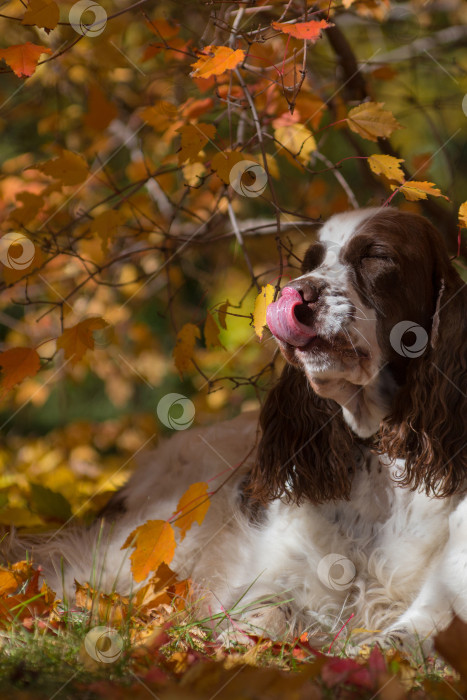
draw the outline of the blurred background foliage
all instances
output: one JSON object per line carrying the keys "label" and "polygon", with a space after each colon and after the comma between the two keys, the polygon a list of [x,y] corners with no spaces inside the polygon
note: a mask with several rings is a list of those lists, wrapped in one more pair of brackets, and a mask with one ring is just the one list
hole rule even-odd
{"label": "blurred background foliage", "polygon": [[[0,266],[0,350],[33,346],[41,356],[41,370],[1,394],[0,523],[39,528],[67,520],[67,502],[78,516],[90,517],[125,480],[141,452],[168,432],[155,416],[159,399],[171,391],[190,397],[196,408],[195,426],[258,407],[278,363],[268,331],[260,342],[251,324],[255,299],[262,285],[276,285],[296,275],[300,260],[315,230],[311,223],[352,207],[386,204],[392,193],[389,180],[372,174],[366,157],[380,152],[404,159],[408,178],[433,182],[449,200],[435,198],[411,202],[398,192],[390,204],[428,215],[441,230],[455,256],[459,234],[457,210],[466,197],[467,57],[467,4],[462,0],[362,0],[267,2],[177,2],[101,3],[110,18],[99,36],[80,36],[67,22],[71,3],[59,2],[62,24],[51,31],[21,23],[25,5],[15,0],[0,7],[1,49],[30,42],[48,48],[31,77],[18,78],[6,62],[0,66],[0,232],[20,231],[35,243],[37,265],[20,272]],[[210,169],[217,151],[236,150],[261,164],[266,154],[271,183],[260,197],[240,196]],[[403,127],[375,143],[352,132],[345,120],[350,109],[366,100],[383,103]],[[63,330],[96,315],[110,325],[94,333],[95,344],[78,363],[67,363],[55,344]],[[249,58],[237,68],[203,80],[189,76],[198,54],[206,45],[240,47]],[[306,76],[301,72],[305,43],[270,28],[273,21],[302,21],[322,17],[336,24],[314,43],[306,42]],[[33,167],[62,155],[64,149],[81,155],[90,174],[71,186],[66,176],[52,178]],[[305,124],[316,140],[316,148],[306,158],[290,155],[276,139],[279,125]],[[189,161],[179,162],[180,128],[199,123],[216,125],[216,135]],[[186,323],[198,325],[201,333],[187,371],[178,372],[172,356],[177,334]],[[108,210],[121,212],[121,222],[106,233],[96,229],[96,219]],[[219,328],[219,341],[208,348],[203,332],[208,311]],[[264,143],[258,141],[255,116],[245,92],[245,84],[258,114]],[[465,273],[461,256],[454,263]],[[229,301],[225,316],[217,311]]]}

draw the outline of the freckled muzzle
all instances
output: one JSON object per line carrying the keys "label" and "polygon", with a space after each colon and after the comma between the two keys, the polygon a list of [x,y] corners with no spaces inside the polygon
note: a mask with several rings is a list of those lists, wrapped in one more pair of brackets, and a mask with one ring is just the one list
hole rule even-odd
{"label": "freckled muzzle", "polygon": [[272,333],[275,337],[296,347],[303,347],[313,338],[318,334],[310,327],[299,321],[295,313],[296,307],[304,305],[302,297],[298,291],[292,287],[284,287],[278,300],[268,306],[267,313],[267,323]]}

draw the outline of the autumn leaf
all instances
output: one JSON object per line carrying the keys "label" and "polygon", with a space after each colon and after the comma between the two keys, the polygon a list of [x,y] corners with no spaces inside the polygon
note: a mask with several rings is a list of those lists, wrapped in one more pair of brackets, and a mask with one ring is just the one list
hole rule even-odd
{"label": "autumn leaf", "polygon": [[298,158],[299,161],[305,164],[308,163],[311,153],[317,149],[317,145],[313,135],[304,125],[297,123],[293,123],[289,125],[279,126],[274,130],[274,137],[279,143]]}
{"label": "autumn leaf", "polygon": [[230,184],[230,174],[233,167],[239,162],[247,160],[252,160],[251,157],[243,153],[236,151],[225,151],[216,153],[211,160],[211,168],[221,180],[226,184]]}
{"label": "autumn leaf", "polygon": [[53,30],[58,24],[60,17],[59,6],[52,0],[30,0],[28,9],[25,13],[22,20],[22,25],[31,25],[48,30]]}
{"label": "autumn leaf", "polygon": [[207,348],[216,347],[223,347],[221,342],[219,338],[220,331],[212,315],[208,311],[206,318],[204,326],[204,334],[205,344]]}
{"label": "autumn leaf", "polygon": [[187,531],[191,528],[192,524],[196,522],[201,525],[210,506],[210,501],[208,495],[208,484],[204,482],[196,482],[190,486],[181,498],[177,506],[174,523],[180,530],[180,541],[184,539]]}
{"label": "autumn leaf", "polygon": [[74,185],[82,183],[89,175],[89,170],[86,160],[80,155],[64,149],[58,157],[49,161],[33,166],[28,169],[38,170],[44,174],[58,180],[64,185]]}
{"label": "autumn leaf", "polygon": [[11,219],[17,223],[23,226],[33,220],[44,205],[44,197],[30,192],[25,191],[20,193],[16,196],[16,201],[22,205],[16,208],[11,214]]}
{"label": "autumn leaf", "polygon": [[228,299],[227,301],[220,305],[217,310],[218,318],[220,326],[225,330],[227,329],[226,320],[226,314],[228,309],[231,305]]}
{"label": "autumn leaf", "polygon": [[40,368],[40,358],[35,348],[17,347],[7,350],[0,354],[0,367],[2,367],[2,375],[1,386],[5,392],[11,389],[17,384],[21,382],[27,377],[32,377],[36,375]]}
{"label": "autumn leaf", "polygon": [[379,154],[374,154],[367,159],[371,170],[378,175],[383,175],[390,180],[394,180],[400,183],[404,182],[405,176],[400,166],[404,161],[403,159],[399,159],[392,156]]}
{"label": "autumn leaf", "polygon": [[297,39],[309,40],[315,42],[320,38],[322,30],[335,25],[324,20],[311,20],[311,21],[293,24],[274,22],[272,24],[273,28],[281,32],[289,35]]}
{"label": "autumn leaf", "polygon": [[170,523],[162,520],[151,520],[137,528],[129,535],[121,549],[125,549],[134,545],[134,550],[130,557],[133,577],[136,582],[140,582],[144,580],[151,571],[156,571],[162,562],[170,564],[174,555],[176,544],[174,531]]}
{"label": "autumn leaf", "polygon": [[235,50],[225,46],[216,46],[210,45],[203,48],[203,53],[196,62],[191,65],[194,70],[190,74],[191,77],[205,79],[215,75],[221,75],[227,70],[233,70],[245,57],[245,52],[240,49]]}
{"label": "autumn leaf", "polygon": [[146,24],[153,33],[160,38],[166,39],[170,39],[178,35],[180,29],[180,25],[175,25],[170,23],[164,19],[158,19],[154,20],[146,21]]}
{"label": "autumn leaf", "polygon": [[47,519],[56,520],[63,522],[67,522],[72,516],[71,506],[67,500],[61,493],[53,491],[46,487],[36,483],[30,483],[31,495],[31,509],[35,512]]}
{"label": "autumn leaf", "polygon": [[88,99],[88,111],[83,118],[83,122],[88,128],[92,128],[99,131],[105,129],[118,115],[118,110],[115,104],[109,100],[99,86],[91,84],[89,88]]}
{"label": "autumn leaf", "polygon": [[440,190],[434,186],[434,183],[413,181],[407,181],[401,185],[391,185],[391,189],[401,191],[408,201],[416,201],[422,199],[427,199],[427,194],[434,196],[443,198],[449,201],[448,197],[442,194]]}
{"label": "autumn leaf", "polygon": [[91,233],[95,233],[100,237],[103,250],[107,252],[109,241],[115,234],[119,226],[121,226],[126,220],[126,216],[121,212],[117,210],[107,210],[96,216],[91,225]]}
{"label": "autumn leaf", "polygon": [[63,349],[65,359],[70,360],[71,364],[76,364],[84,355],[88,349],[93,350],[95,345],[93,335],[93,331],[103,329],[109,325],[105,320],[99,317],[93,317],[87,319],[64,331],[62,335],[57,340],[57,350]]}
{"label": "autumn leaf", "polygon": [[185,125],[177,130],[181,135],[181,148],[178,154],[179,165],[183,163],[187,160],[191,162],[197,156],[199,152],[208,142],[214,138],[216,131],[215,125],[203,123],[195,125]]}
{"label": "autumn leaf", "polygon": [[29,77],[35,72],[39,58],[44,53],[51,54],[52,50],[46,47],[27,42],[26,44],[20,45],[14,45],[0,50],[0,60],[2,57],[18,77]]}
{"label": "autumn leaf", "polygon": [[176,344],[174,348],[173,353],[175,364],[181,375],[182,373],[190,368],[196,341],[197,338],[200,338],[200,329],[195,325],[190,323],[186,323],[177,334]]}
{"label": "autumn leaf", "polygon": [[459,223],[462,228],[467,228],[467,201],[460,205],[458,215]]}
{"label": "autumn leaf", "polygon": [[254,307],[253,318],[253,325],[257,336],[262,340],[263,329],[266,324],[266,310],[270,303],[272,303],[274,296],[274,287],[270,284],[262,287],[261,291],[256,298]]}
{"label": "autumn leaf", "polygon": [[364,138],[376,142],[378,138],[387,138],[397,129],[403,128],[397,121],[393,114],[389,111],[383,109],[384,103],[365,102],[350,110],[347,117],[347,122],[350,129]]}

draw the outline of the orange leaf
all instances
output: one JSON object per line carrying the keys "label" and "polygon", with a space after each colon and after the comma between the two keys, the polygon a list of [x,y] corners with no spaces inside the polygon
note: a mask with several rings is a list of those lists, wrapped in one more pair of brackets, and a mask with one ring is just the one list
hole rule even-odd
{"label": "orange leaf", "polygon": [[208,495],[208,484],[205,482],[196,482],[190,486],[181,498],[177,506],[176,514],[181,513],[173,523],[180,529],[180,536],[181,542],[185,537],[186,533],[195,521],[201,526],[210,505],[210,501]]}
{"label": "orange leaf", "polygon": [[62,150],[61,154],[56,158],[34,166],[27,169],[38,170],[44,174],[60,181],[64,185],[74,185],[82,183],[89,175],[89,170],[86,160],[80,155],[67,150]]}
{"label": "orange leaf", "polygon": [[190,74],[191,77],[205,79],[215,75],[221,75],[227,70],[233,70],[245,57],[245,52],[240,49],[234,50],[226,46],[215,46],[211,45],[205,47],[198,61],[190,65],[194,69]]}
{"label": "orange leaf", "polygon": [[39,58],[44,53],[52,54],[52,50],[46,47],[37,45],[27,42],[26,44],[20,45],[14,45],[0,50],[0,60],[2,57],[18,77],[29,77],[35,72]]}
{"label": "orange leaf", "polygon": [[227,329],[226,320],[226,314],[228,309],[231,305],[229,300],[227,300],[227,301],[220,305],[218,309],[217,310],[218,318],[220,326],[225,330]]}
{"label": "orange leaf", "polygon": [[272,23],[273,28],[285,34],[287,34],[295,38],[300,39],[309,40],[315,42],[321,37],[321,30],[334,26],[332,23],[329,23],[325,20],[312,20],[307,22],[291,24],[275,22]]}
{"label": "orange leaf", "polygon": [[53,30],[58,24],[60,17],[59,6],[52,0],[30,0],[28,9],[25,13],[22,20],[22,25],[31,25],[48,30]]}
{"label": "orange leaf", "polygon": [[83,120],[84,124],[89,128],[100,130],[104,130],[118,114],[118,110],[115,104],[107,99],[102,90],[96,85],[89,86],[88,105],[88,111]]}
{"label": "orange leaf", "polygon": [[91,232],[96,234],[100,237],[103,250],[107,251],[109,241],[115,234],[119,227],[125,222],[126,218],[122,212],[115,210],[107,210],[96,216],[91,225]]}
{"label": "orange leaf", "polygon": [[223,347],[221,342],[219,338],[220,331],[212,315],[208,311],[204,327],[204,334],[205,344],[207,348],[221,346],[219,347]]}
{"label": "orange leaf", "polygon": [[102,329],[108,326],[108,323],[99,317],[94,317],[86,319],[72,327],[65,330],[63,334],[57,339],[57,349],[63,349],[65,358],[70,360],[73,365],[82,359],[86,351],[94,349],[94,344],[93,331]]}
{"label": "orange leaf", "polygon": [[365,102],[350,110],[347,117],[347,122],[350,129],[364,138],[376,142],[378,138],[386,138],[390,136],[394,130],[403,128],[397,121],[393,114],[389,111],[383,109],[383,103]]}
{"label": "orange leaf", "polygon": [[162,562],[170,564],[174,555],[176,544],[174,532],[172,526],[168,522],[160,520],[151,520],[137,528],[131,533],[123,545],[122,550],[134,545],[134,550],[130,558],[131,562],[133,577],[136,582],[140,582],[144,580],[151,571],[156,571]]}
{"label": "orange leaf", "polygon": [[413,181],[406,181],[405,183],[399,186],[395,185],[391,185],[391,190],[400,190],[408,201],[416,201],[422,199],[427,199],[428,194],[438,197],[442,197],[449,201],[448,197],[442,194],[438,188],[434,187],[434,183]]}
{"label": "orange leaf", "polygon": [[196,339],[200,337],[200,331],[198,327],[190,323],[186,323],[177,334],[176,344],[174,348],[173,353],[175,364],[180,374],[187,370],[191,367],[191,361],[195,347]]}
{"label": "orange leaf", "polygon": [[3,371],[3,374],[1,383],[4,391],[8,391],[27,377],[32,377],[36,375],[40,368],[40,359],[37,352],[34,348],[16,347],[8,350],[0,354],[0,365]]}
{"label": "orange leaf", "polygon": [[207,144],[209,140],[214,138],[216,131],[215,125],[205,123],[201,123],[196,125],[189,124],[179,128],[177,131],[181,134],[181,148],[178,154],[179,165],[183,163],[187,160],[192,163],[202,148]]}

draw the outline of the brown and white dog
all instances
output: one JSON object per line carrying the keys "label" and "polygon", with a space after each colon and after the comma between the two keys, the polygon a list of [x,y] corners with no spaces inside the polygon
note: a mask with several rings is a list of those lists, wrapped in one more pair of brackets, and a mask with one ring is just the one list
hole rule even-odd
{"label": "brown and white dog", "polygon": [[204,610],[213,615],[227,611],[221,631],[234,634],[264,632],[274,637],[305,630],[318,641],[337,631],[353,612],[350,626],[381,631],[380,639],[427,639],[436,628],[447,625],[453,612],[467,620],[467,482],[465,413],[466,369],[465,320],[466,288],[450,263],[441,235],[422,217],[389,209],[368,209],[333,216],[321,229],[319,240],[305,254],[301,277],[288,284],[268,311],[268,323],[287,362],[278,384],[271,390],[261,411],[259,439],[256,414],[246,413],[229,422],[179,433],[151,455],[113,500],[102,532],[100,523],[85,531],[76,528],[51,537],[47,544],[31,543],[33,558],[42,565],[53,587],[61,585],[63,564],[65,589],[72,591],[74,579],[87,582],[94,571],[94,585],[127,593],[133,588],[127,550],[120,550],[130,531],[150,519],[170,517],[182,493],[193,482],[211,479],[229,465],[234,473],[214,497],[203,525],[195,525],[178,546],[172,566],[180,576],[191,576],[199,590]]}

